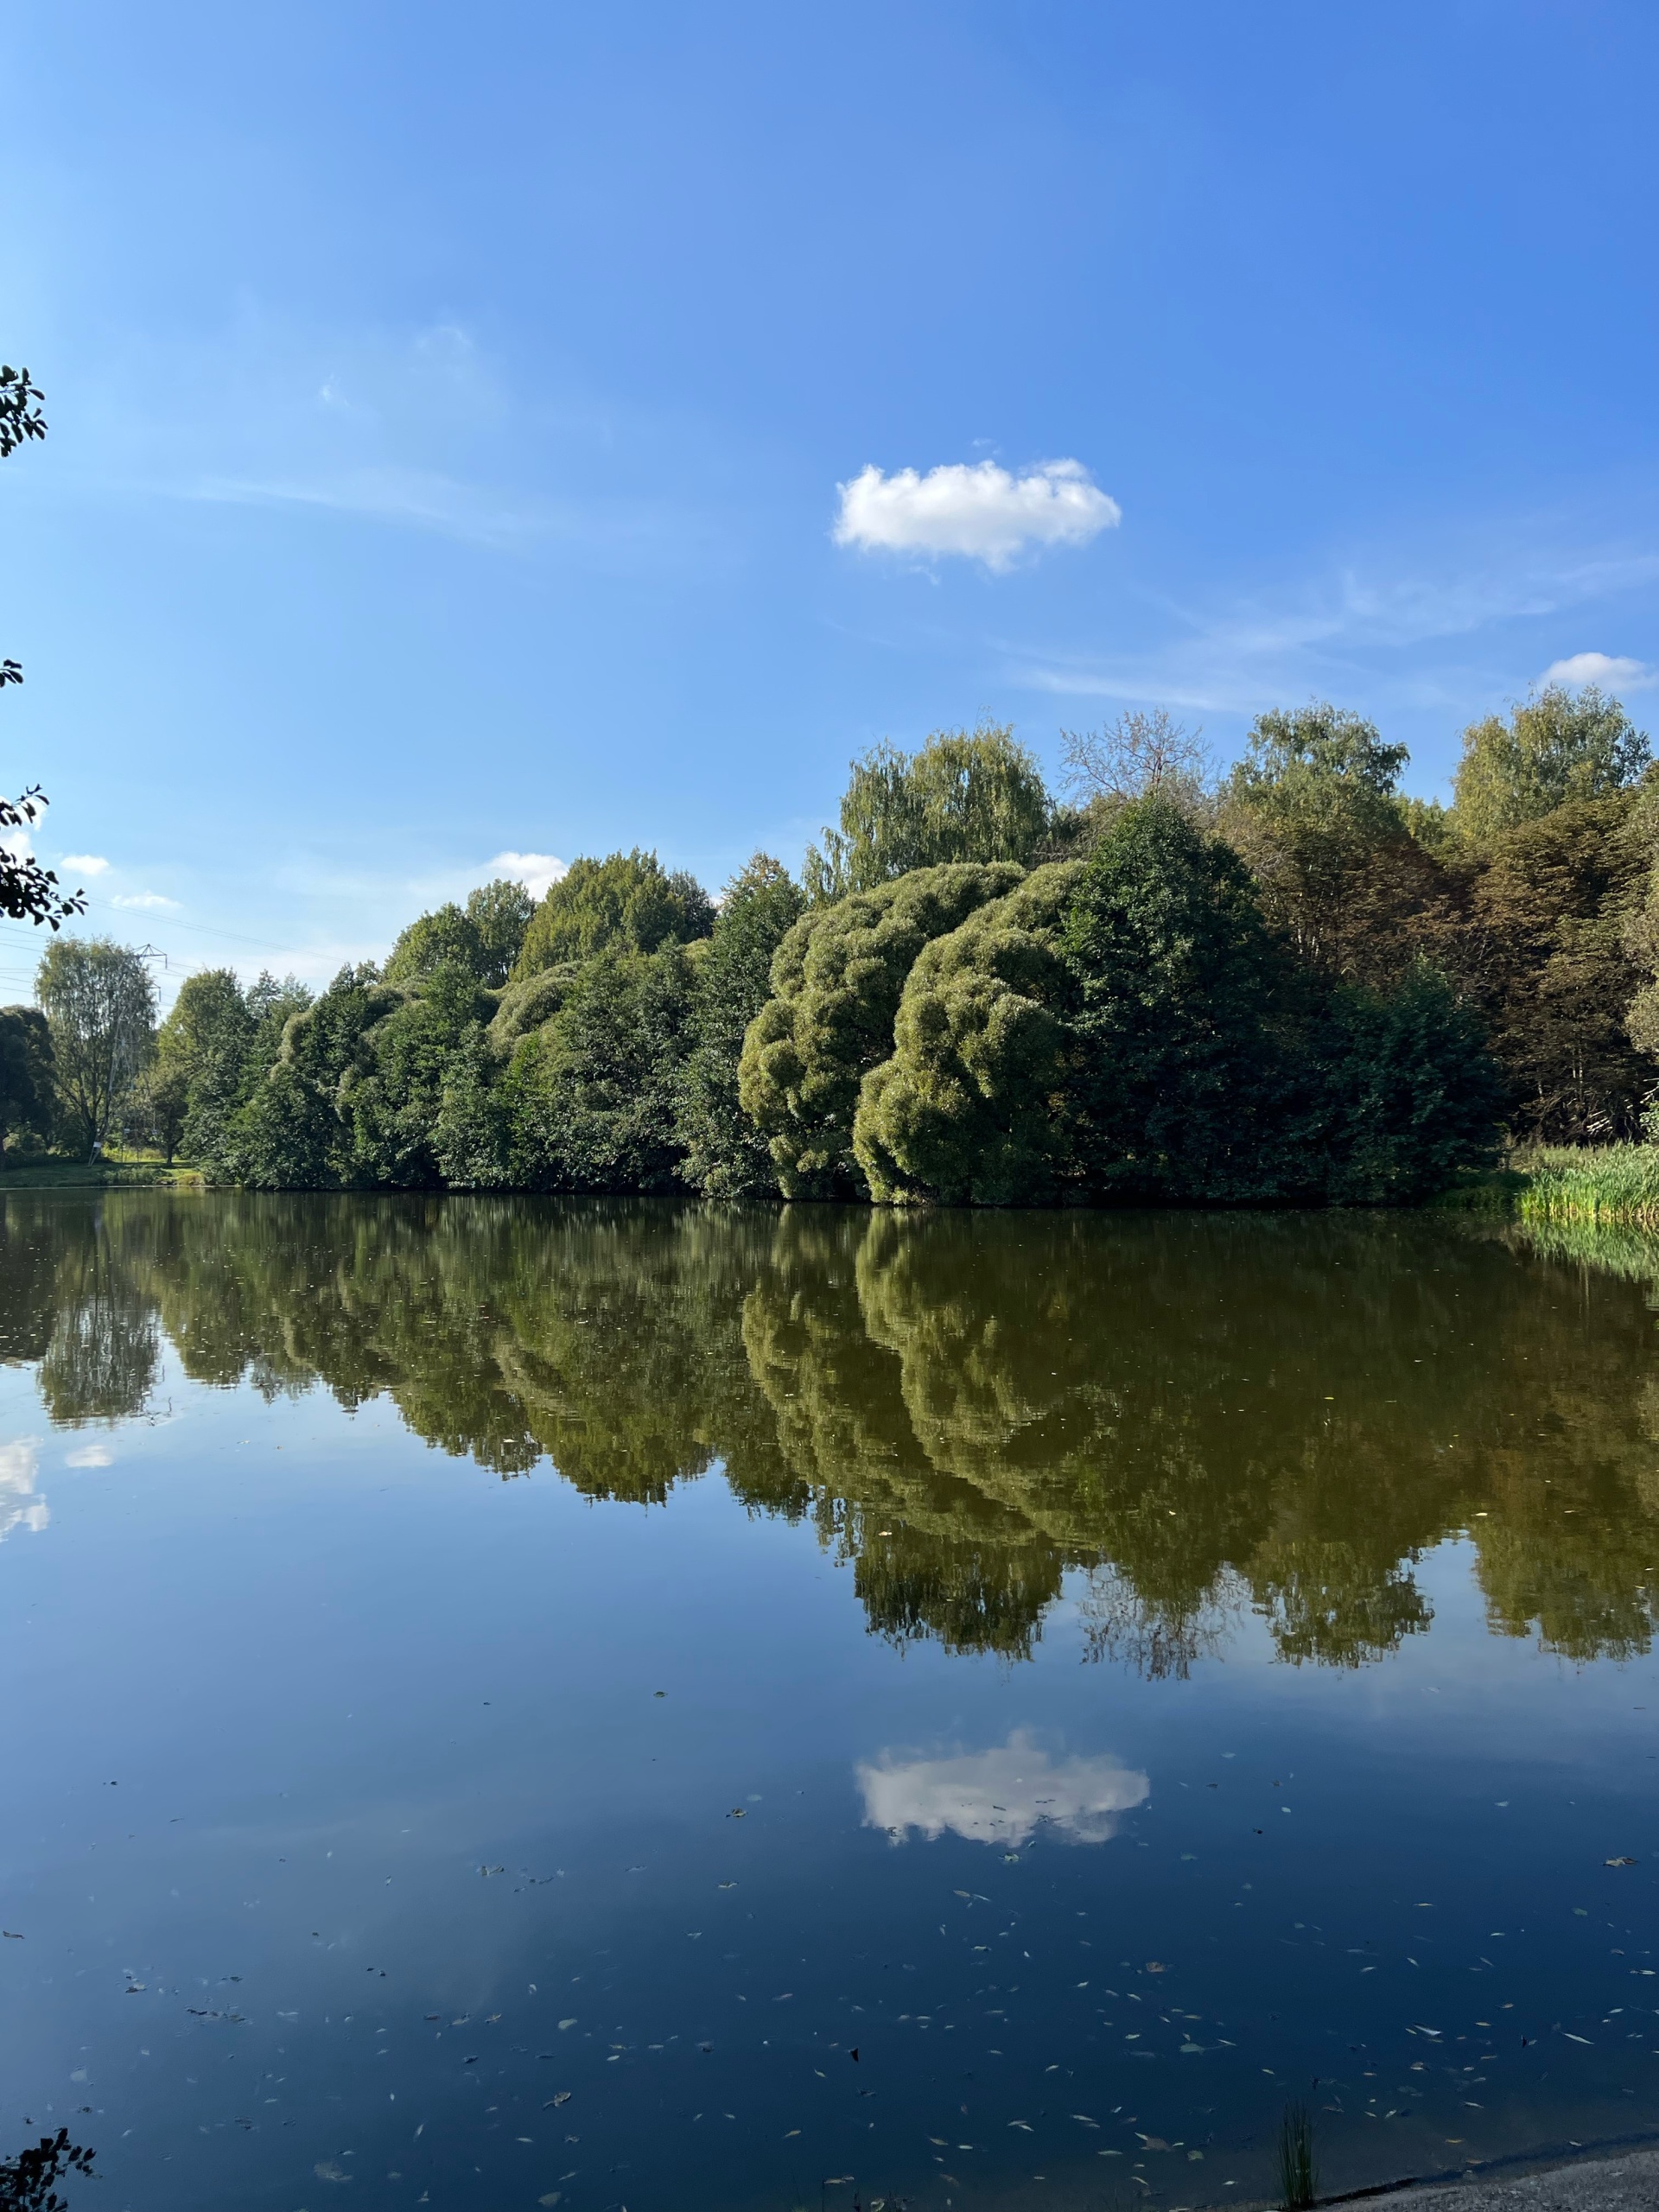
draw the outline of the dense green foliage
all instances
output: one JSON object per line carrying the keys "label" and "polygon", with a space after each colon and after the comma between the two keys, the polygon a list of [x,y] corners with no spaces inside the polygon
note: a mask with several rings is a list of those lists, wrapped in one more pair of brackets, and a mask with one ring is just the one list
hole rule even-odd
{"label": "dense green foliage", "polygon": [[772,963],[772,996],[748,1032],[739,1071],[741,1106],[767,1138],[779,1185],[786,1196],[833,1198],[861,1195],[861,1178],[854,1154],[854,1120],[862,1077],[892,1053],[894,1018],[907,976],[924,945],[957,927],[972,911],[1012,889],[1021,877],[1018,865],[1006,861],[921,868],[887,884],[809,911],[785,937]]}
{"label": "dense green foliage", "polygon": [[40,966],[36,988],[50,1033],[55,1086],[72,1142],[87,1154],[101,1146],[154,1048],[155,992],[146,964],[137,954],[105,938],[59,938],[48,947]]}
{"label": "dense green foliage", "polygon": [[715,899],[644,850],[578,861],[537,905],[515,882],[493,882],[410,924],[384,963],[345,969],[317,999],[266,976],[246,990],[228,970],[190,977],[157,1035],[143,1000],[89,1090],[91,1016],[70,1015],[67,976],[111,961],[143,978],[136,956],[76,939],[41,971],[52,1050],[0,1082],[10,1141],[87,1147],[111,1128],[200,1166],[211,1179],[265,1187],[518,1190],[862,1200],[897,1205],[1382,1204],[1417,1202],[1488,1164],[1503,1141],[1588,1143],[1659,1132],[1659,777],[1616,701],[1551,690],[1466,732],[1456,805],[1427,805],[1400,793],[1405,753],[1360,717],[1319,702],[1260,717],[1235,768],[1217,783],[1198,737],[1157,712],[1065,741],[1074,806],[1051,803],[1033,760],[1001,728],[937,735],[912,756],[883,747],[855,765],[840,823],[798,880],[760,855]]}
{"label": "dense green foliage", "polygon": [[482,987],[499,987],[506,982],[517,963],[537,905],[522,884],[503,878],[473,891],[463,908],[450,902],[409,925],[400,935],[385,966],[385,980],[399,987],[418,987],[445,964],[462,969]]}
{"label": "dense green foliage", "polygon": [[44,1142],[50,1134],[54,1117],[51,1036],[46,1018],[38,1008],[17,1006],[0,1009],[0,1159],[10,1143],[18,1141]]}
{"label": "dense green foliage", "polygon": [[680,1172],[686,1181],[715,1198],[772,1195],[778,1186],[765,1135],[744,1109],[740,1095],[740,1063],[746,1033],[771,996],[771,965],[785,936],[802,916],[804,895],[779,861],[759,853],[726,889],[698,981],[692,1045],[684,1066],[680,1118],[686,1155]]}
{"label": "dense green foliage", "polygon": [[1509,719],[1492,716],[1470,727],[1455,784],[1455,810],[1460,835],[1479,842],[1573,802],[1603,798],[1635,784],[1649,763],[1648,737],[1636,729],[1620,704],[1589,684],[1575,693],[1557,685],[1513,708]]}
{"label": "dense green foliage", "polygon": [[520,981],[562,963],[590,959],[608,948],[649,953],[667,943],[687,943],[708,936],[714,922],[714,906],[701,886],[687,873],[664,871],[656,855],[636,849],[601,860],[579,859],[549,890],[530,920],[512,974]]}
{"label": "dense green foliage", "polygon": [[814,899],[836,899],[885,883],[914,870],[952,863],[1012,861],[1025,866],[1037,855],[1048,832],[1051,808],[1038,764],[1007,728],[983,723],[973,732],[938,732],[912,756],[883,743],[851,765],[851,780],[840,808],[840,830],[824,830],[822,847],[809,846],[803,873],[806,888]]}

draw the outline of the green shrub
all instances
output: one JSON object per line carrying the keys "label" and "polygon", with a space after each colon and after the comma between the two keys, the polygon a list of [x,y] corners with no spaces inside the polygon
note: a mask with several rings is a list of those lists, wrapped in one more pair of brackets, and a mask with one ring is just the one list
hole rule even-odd
{"label": "green shrub", "polygon": [[981,908],[961,926],[924,947],[906,980],[895,1024],[893,1055],[864,1077],[855,1125],[855,1151],[877,1203],[1033,1204],[1052,1199],[1065,1173],[1067,1119],[1063,1102],[1077,990],[1059,944],[1081,865],[1068,862],[1041,868],[1008,894]]}
{"label": "green shrub", "polygon": [[809,912],[787,933],[772,963],[772,998],[748,1028],[739,1068],[741,1104],[766,1139],[780,1188],[787,1197],[832,1198],[864,1196],[864,1179],[853,1152],[853,1126],[862,1077],[893,1052],[893,1021],[906,978],[923,945],[957,927],[972,912],[1014,888],[1024,872],[1012,862],[954,864],[921,870]]}

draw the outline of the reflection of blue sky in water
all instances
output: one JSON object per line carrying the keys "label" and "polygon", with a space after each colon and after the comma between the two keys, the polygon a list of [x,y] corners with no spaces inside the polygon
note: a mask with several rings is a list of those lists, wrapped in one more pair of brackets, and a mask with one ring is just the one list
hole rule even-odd
{"label": "reflection of blue sky in water", "polygon": [[889,1751],[855,1769],[868,1825],[883,1828],[900,1842],[913,1830],[934,1841],[948,1830],[967,1840],[1017,1847],[1041,1827],[1067,1841],[1097,1844],[1116,1834],[1118,1815],[1141,1804],[1149,1796],[1149,1778],[1106,1755],[1052,1761],[1024,1730],[1015,1730],[1003,1746],[947,1757],[902,1758]]}

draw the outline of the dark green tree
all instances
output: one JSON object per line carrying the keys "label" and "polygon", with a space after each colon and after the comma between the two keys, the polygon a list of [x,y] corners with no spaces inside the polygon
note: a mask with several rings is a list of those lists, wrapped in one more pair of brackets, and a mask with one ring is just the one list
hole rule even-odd
{"label": "dark green tree", "polygon": [[1389,995],[1347,985],[1332,994],[1323,1041],[1327,1097],[1325,1194],[1340,1204],[1410,1204],[1448,1188],[1462,1173],[1489,1167],[1497,1156],[1502,1118],[1511,1100],[1510,1088],[1488,1049],[1483,1024],[1440,972],[1418,962]]}
{"label": "dark green tree", "polygon": [[690,1047],[696,989],[693,955],[671,942],[652,955],[612,947],[583,965],[558,1014],[520,1044],[502,1084],[512,1133],[513,1181],[524,1187],[587,1192],[664,1192],[680,1187],[679,1169],[684,1155],[677,1125],[683,1066]]}
{"label": "dark green tree", "polygon": [[0,1159],[10,1143],[18,1140],[44,1144],[51,1134],[54,1106],[51,1034],[45,1015],[36,1007],[18,1006],[0,1009]]}
{"label": "dark green tree", "polygon": [[1286,1020],[1294,988],[1285,957],[1264,924],[1247,870],[1230,848],[1202,834],[1173,803],[1156,793],[1123,810],[1084,869],[1067,918],[1063,949],[1078,991],[1072,1030],[1078,1065],[1070,1090],[1077,1116],[1075,1167],[1085,1186],[1109,1198],[1234,1203],[1284,1195],[1301,1180],[1290,1134],[1300,1087],[1306,1082]]}
{"label": "dark green tree", "polygon": [[777,1195],[779,1185],[766,1139],[742,1109],[739,1093],[739,1066],[747,1029],[769,998],[772,957],[803,911],[804,896],[781,862],[759,853],[725,888],[707,954],[698,969],[690,1049],[683,1069],[679,1127],[686,1154],[680,1172],[690,1185],[715,1198]]}

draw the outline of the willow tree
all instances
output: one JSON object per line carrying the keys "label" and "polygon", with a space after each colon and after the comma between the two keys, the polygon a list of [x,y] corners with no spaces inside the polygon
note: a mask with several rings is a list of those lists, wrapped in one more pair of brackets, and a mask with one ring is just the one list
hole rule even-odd
{"label": "willow tree", "polygon": [[766,1137],[781,1190],[788,1197],[842,1198],[865,1195],[864,1177],[854,1154],[854,1122],[861,1080],[893,1051],[893,1020],[910,969],[926,943],[955,929],[976,909],[1007,893],[1022,877],[1016,864],[1006,862],[922,868],[888,884],[810,911],[786,934],[772,963],[772,997],[748,1028],[738,1072],[741,1108]]}

